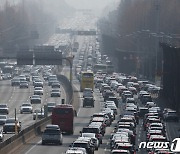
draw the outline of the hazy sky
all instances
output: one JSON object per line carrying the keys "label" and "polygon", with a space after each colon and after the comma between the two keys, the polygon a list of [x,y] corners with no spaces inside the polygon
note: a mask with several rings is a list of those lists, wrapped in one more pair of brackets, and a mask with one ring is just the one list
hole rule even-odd
{"label": "hazy sky", "polygon": [[115,8],[117,4],[117,2],[121,1],[119,0],[65,0],[68,4],[74,7],[80,9],[78,8],[83,9],[94,9],[100,11],[106,7],[108,5],[114,5]]}

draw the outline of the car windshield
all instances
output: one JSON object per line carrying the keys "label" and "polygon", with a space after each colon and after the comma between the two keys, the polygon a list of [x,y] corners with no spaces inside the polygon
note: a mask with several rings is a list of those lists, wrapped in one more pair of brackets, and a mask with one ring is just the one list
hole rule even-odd
{"label": "car windshield", "polygon": [[53,102],[51,103],[47,103],[48,106],[55,106],[57,104]]}
{"label": "car windshield", "polygon": [[28,82],[26,81],[21,81],[21,84],[26,84]]}
{"label": "car windshield", "polygon": [[75,143],[74,142],[73,147],[78,147],[87,148],[87,146],[88,148],[87,143]]}
{"label": "car windshield", "polygon": [[31,106],[31,104],[22,104],[22,106]]}
{"label": "car windshield", "polygon": [[40,96],[38,95],[33,95],[32,98],[40,98]]}
{"label": "car windshield", "polygon": [[42,90],[42,88],[40,87],[36,87],[35,90]]}
{"label": "car windshield", "polygon": [[99,133],[99,129],[97,128],[83,128],[83,132],[90,133]]}
{"label": "car windshield", "polygon": [[2,115],[0,115],[0,119],[6,119],[7,117],[8,116]]}
{"label": "car windshield", "polygon": [[60,130],[54,129],[47,129],[43,132],[46,134],[50,134],[55,135],[56,134],[60,134]]}
{"label": "car windshield", "polygon": [[6,123],[15,123],[15,119],[8,119],[7,118]]}
{"label": "car windshield", "polygon": [[84,133],[83,132],[82,137],[95,137],[95,134],[93,133]]}
{"label": "car windshield", "polygon": [[8,105],[2,104],[0,104],[0,108],[6,108],[7,106]]}
{"label": "car windshield", "polygon": [[57,89],[53,89],[52,92],[61,92]]}

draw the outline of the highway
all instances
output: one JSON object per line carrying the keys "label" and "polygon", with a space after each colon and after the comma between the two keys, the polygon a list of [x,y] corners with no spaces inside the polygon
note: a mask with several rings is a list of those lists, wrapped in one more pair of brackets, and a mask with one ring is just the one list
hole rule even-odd
{"label": "highway", "polygon": [[[11,86],[11,81],[9,80],[2,80],[4,81],[0,81],[0,93],[1,103],[3,104],[7,104],[9,108],[9,112],[8,117],[14,117],[15,115],[15,109],[16,107],[17,117],[20,122],[21,120],[22,125],[22,129],[23,129],[35,123],[35,120],[33,120],[33,115],[31,114],[20,114],[20,107],[22,103],[30,103],[30,96],[32,96],[34,92],[34,88],[31,80],[29,88],[19,88],[19,86]],[[33,110],[37,108],[43,108],[44,105],[51,101],[58,103],[61,103],[61,99],[65,99],[66,97],[65,91],[64,90],[62,86],[61,88],[61,92],[62,96],[60,98],[56,97],[50,97],[50,95],[51,87],[47,86],[47,82],[44,82],[44,86],[45,85],[43,89],[44,90],[43,94],[41,98],[42,103],[40,104],[33,104]],[[13,135],[13,134],[9,133],[11,134],[5,134],[5,136],[4,140],[5,140]]]}
{"label": "highway", "polygon": [[[98,89],[95,89],[94,93],[95,101],[95,108],[82,108],[82,93],[79,92],[80,97],[78,102],[74,103],[80,103],[80,107],[77,111],[78,116],[76,117],[74,122],[75,126],[73,135],[69,135],[63,134],[63,145],[59,146],[55,145],[41,145],[41,136],[37,136],[30,140],[22,146],[17,149],[14,153],[23,154],[51,154],[49,153],[58,154],[66,153],[65,152],[73,141],[80,135],[82,128],[88,124],[91,116],[95,113],[101,111],[102,105],[104,100]],[[29,98],[33,93],[33,88],[32,84],[28,89],[21,89],[18,87],[10,87],[10,79],[5,81],[0,81],[0,97],[3,103],[7,103],[10,109],[9,117],[14,116],[14,109],[17,108],[17,116],[20,121],[22,121],[22,127],[24,128],[31,125],[35,122],[32,118],[32,114],[23,114],[23,115],[19,113],[19,106],[24,102],[29,102]],[[79,42],[79,48],[78,52],[74,53],[70,51],[69,55],[73,54],[75,57],[73,61],[73,84],[77,90],[80,90],[79,86],[79,82],[75,76],[74,69],[75,71],[76,66],[80,65],[84,66],[84,71],[87,67],[87,58],[89,51],[89,47],[92,46],[94,47],[95,41],[95,37],[87,36],[74,36],[73,38],[69,39],[70,36],[58,34],[56,34],[50,38],[49,44],[57,46],[63,43],[64,38],[66,43],[70,41],[72,44],[74,40],[75,41]],[[119,105],[118,114],[115,121],[113,122],[111,126],[106,128],[106,132],[103,138],[103,144],[99,147],[98,151],[95,151],[95,154],[110,154],[109,143],[109,139],[112,132],[116,123],[119,118],[119,114],[123,113],[124,109],[124,105],[122,102],[120,97],[116,94],[120,101]],[[33,105],[33,108],[41,107],[49,101],[61,102],[61,99],[66,97],[65,91],[61,87],[62,94],[61,98],[50,98],[50,92],[51,88],[45,82],[44,90],[44,94],[42,97],[42,105]],[[180,122],[165,122],[167,136],[169,141],[171,141],[179,135],[178,129],[180,129]],[[141,118],[136,128],[136,148],[138,148],[140,142],[146,141],[146,135],[142,125],[143,121]],[[75,26],[75,28],[84,27],[83,21],[86,19],[82,18],[75,19],[68,24],[67,20],[64,24],[64,27],[71,27]],[[69,78],[69,66],[62,66],[62,71],[61,73]],[[85,50],[84,55],[84,59],[80,61],[79,57],[82,50]],[[148,152],[145,150],[140,150],[136,153],[144,154]],[[7,138],[13,135],[9,134],[4,136]],[[142,106],[139,100],[138,102],[138,106]],[[80,23],[76,23],[75,21],[76,20]],[[159,101],[155,103],[160,104]],[[163,104],[161,107],[164,108]],[[136,98],[138,96],[133,96]]]}

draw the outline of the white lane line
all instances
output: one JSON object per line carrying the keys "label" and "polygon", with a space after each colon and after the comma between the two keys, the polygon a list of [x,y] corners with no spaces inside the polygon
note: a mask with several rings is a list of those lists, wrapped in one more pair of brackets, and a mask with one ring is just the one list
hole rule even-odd
{"label": "white lane line", "polygon": [[[78,108],[77,117],[79,114],[81,109],[82,103],[81,98],[80,101],[81,102],[80,105],[79,110]],[[77,89],[79,88],[75,85],[72,85]]]}
{"label": "white lane line", "polygon": [[41,143],[41,140],[38,142],[28,150],[25,154],[27,154],[33,149],[40,143]]}

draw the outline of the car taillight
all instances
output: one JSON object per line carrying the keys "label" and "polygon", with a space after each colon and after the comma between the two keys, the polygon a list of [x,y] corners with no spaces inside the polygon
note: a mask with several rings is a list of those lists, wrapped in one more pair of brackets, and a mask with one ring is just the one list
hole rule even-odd
{"label": "car taillight", "polygon": [[96,137],[99,138],[102,136],[100,134],[96,134]]}
{"label": "car taillight", "polygon": [[147,134],[147,139],[149,139],[150,135],[151,134]]}

